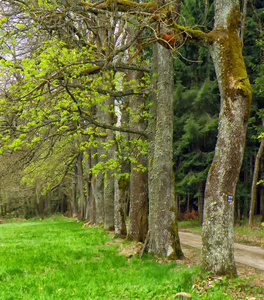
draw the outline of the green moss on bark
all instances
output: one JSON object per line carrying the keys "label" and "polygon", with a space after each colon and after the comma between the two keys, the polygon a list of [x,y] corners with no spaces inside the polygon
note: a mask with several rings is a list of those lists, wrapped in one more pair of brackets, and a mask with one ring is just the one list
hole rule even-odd
{"label": "green moss on bark", "polygon": [[248,117],[252,98],[252,94],[251,87],[247,74],[246,68],[243,57],[242,53],[241,42],[238,36],[238,31],[240,27],[240,12],[239,7],[236,6],[231,12],[228,17],[227,22],[227,28],[219,27],[214,29],[210,36],[215,36],[215,41],[218,45],[214,51],[218,51],[221,53],[220,60],[221,76],[223,91],[223,95],[224,99],[229,99],[232,101],[236,101],[237,98],[240,97],[244,98],[244,104],[247,108],[247,116],[245,116],[246,120]]}
{"label": "green moss on bark", "polygon": [[129,184],[129,178],[128,178],[125,176],[121,176],[118,181],[118,187],[120,191],[121,189],[124,193],[127,189]]}

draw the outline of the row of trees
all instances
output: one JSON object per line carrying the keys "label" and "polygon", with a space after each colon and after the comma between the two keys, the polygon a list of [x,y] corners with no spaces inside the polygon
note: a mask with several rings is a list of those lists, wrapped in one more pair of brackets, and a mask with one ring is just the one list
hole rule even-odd
{"label": "row of trees", "polygon": [[[234,261],[232,232],[235,191],[241,168],[251,101],[251,90],[242,54],[241,39],[246,47],[247,35],[244,39],[244,16],[241,21],[240,2],[235,0],[195,1],[175,1],[171,3],[156,2],[140,3],[125,0],[84,2],[60,1],[27,1],[5,0],[1,2],[1,70],[1,139],[3,168],[10,171],[11,177],[5,176],[8,183],[1,188],[2,198],[22,199],[20,203],[34,204],[37,194],[42,209],[55,210],[50,200],[53,194],[58,198],[62,212],[66,198],[71,200],[73,216],[98,224],[103,223],[106,230],[114,230],[117,235],[143,241],[149,231],[148,251],[173,258],[182,256],[177,229],[177,205],[175,200],[198,198],[199,211],[202,211],[204,188],[203,259],[205,269],[218,274],[236,273]],[[31,195],[9,195],[10,180],[18,186],[21,178],[31,189]],[[130,224],[127,231],[125,221],[129,213]],[[258,22],[256,8],[251,20]],[[219,107],[220,111],[217,144],[216,138]],[[216,71],[218,86],[214,77],[213,64]],[[197,65],[196,60],[204,60]]]}

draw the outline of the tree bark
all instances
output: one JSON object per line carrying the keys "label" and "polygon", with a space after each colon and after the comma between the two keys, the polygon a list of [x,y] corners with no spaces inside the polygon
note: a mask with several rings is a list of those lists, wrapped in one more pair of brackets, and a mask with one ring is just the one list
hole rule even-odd
{"label": "tree bark", "polygon": [[150,174],[149,187],[149,227],[150,231],[149,246],[149,252],[166,256],[170,259],[183,256],[179,242],[177,221],[172,164],[172,153],[173,111],[173,90],[174,86],[173,77],[173,59],[170,51],[161,46],[155,44],[154,49],[158,53],[154,54],[155,61],[152,62],[157,65],[157,87],[156,126],[155,141],[154,145],[149,146],[154,148],[154,152],[150,154],[149,170]]}
{"label": "tree bark", "polygon": [[[148,231],[148,207],[147,172],[135,170],[139,164],[143,167],[147,168],[147,159],[146,155],[138,153],[137,144],[132,143],[141,137],[135,134],[130,134],[131,148],[131,155],[137,162],[131,162],[130,189],[130,225],[128,234],[128,238],[139,241],[144,241]],[[140,116],[144,112],[145,108],[146,101],[145,97],[139,96],[132,96],[130,100],[131,115],[130,120],[130,126],[135,129],[139,131],[145,131],[146,127],[146,120]],[[130,71],[128,80],[136,80],[137,84],[142,83],[142,79],[144,75],[144,72]],[[143,141],[145,140],[142,136]]]}
{"label": "tree bark", "polygon": [[[93,211],[95,215],[95,221],[94,219],[95,224],[99,224],[97,225],[103,224],[104,220],[104,177],[101,170],[98,174],[93,173],[92,176],[92,184],[93,206]],[[94,167],[99,161],[98,157],[105,153],[104,152],[102,148],[102,146],[99,141],[97,148],[95,148],[91,149],[91,155],[92,167]]]}
{"label": "tree bark", "polygon": [[[106,172],[105,176],[104,187],[104,229],[107,230],[114,230],[114,178],[113,173],[114,175],[113,169],[110,167]],[[108,131],[106,141],[112,145],[108,147],[106,151],[107,158],[110,162],[113,158],[114,159],[116,147],[114,140],[114,135],[113,131]],[[111,110],[113,110],[113,98],[108,98],[107,101],[107,106],[108,110],[106,113],[106,118],[107,124],[115,125],[114,124],[114,116]]]}
{"label": "tree bark", "polygon": [[126,199],[128,195],[128,191],[129,181],[126,177],[117,178],[116,176],[115,181],[115,205],[114,209],[115,209],[114,221],[115,235],[119,237],[125,238],[127,234],[127,232],[125,220],[125,209],[124,204]]}
{"label": "tree bark", "polygon": [[257,184],[259,176],[260,162],[261,158],[263,154],[264,148],[264,139],[262,139],[259,147],[258,152],[256,156],[255,161],[253,176],[251,190],[251,200],[250,204],[249,221],[249,225],[251,228],[254,224],[254,216],[257,198]]}
{"label": "tree bark", "polygon": [[218,136],[214,158],[207,178],[205,194],[204,217],[202,236],[203,243],[202,252],[202,258],[204,269],[215,274],[236,274],[236,268],[234,258],[233,231],[233,216],[235,191],[243,158],[247,125],[249,115],[251,100],[251,89],[242,55],[241,44],[239,37],[240,17],[240,9],[238,0],[215,0],[215,28],[211,35],[215,36],[214,41],[210,48],[216,72],[221,99]]}
{"label": "tree bark", "polygon": [[78,177],[77,184],[78,188],[80,197],[80,208],[78,216],[78,220],[81,221],[81,220],[85,220],[86,212],[85,213],[86,205],[86,204],[84,192],[84,187],[83,168],[82,164],[83,160],[83,152],[80,152],[77,157],[76,165],[77,167],[77,175],[78,173],[77,179]]}
{"label": "tree bark", "polygon": [[[121,237],[126,237],[127,233],[126,222],[127,212],[126,205],[128,201],[129,195],[129,180],[130,166],[128,158],[130,152],[122,148],[122,141],[119,145],[119,139],[117,138],[117,151],[118,155],[120,154],[123,158],[121,170],[121,174],[128,174],[126,175],[121,175],[120,178],[116,177],[115,180],[115,198],[114,209],[115,235]],[[123,108],[121,112],[121,124],[126,126],[129,122],[129,114],[126,109],[129,105],[129,98],[124,98]],[[128,142],[129,138],[129,134],[124,132],[122,135],[121,140],[123,139]],[[117,133],[117,137],[120,135],[120,133]]]}
{"label": "tree bark", "polygon": [[240,37],[242,46],[243,48],[244,42],[245,33],[246,25],[246,18],[247,8],[247,4],[248,0],[243,0],[242,13],[241,24]]}
{"label": "tree bark", "polygon": [[86,214],[85,219],[89,222],[94,222],[94,215],[92,199],[93,199],[92,194],[91,182],[92,180],[92,174],[90,173],[91,165],[91,153],[90,149],[86,149],[86,154],[84,158],[85,160],[85,177],[86,183],[87,189],[86,187],[87,192],[86,201],[87,205],[86,206]]}

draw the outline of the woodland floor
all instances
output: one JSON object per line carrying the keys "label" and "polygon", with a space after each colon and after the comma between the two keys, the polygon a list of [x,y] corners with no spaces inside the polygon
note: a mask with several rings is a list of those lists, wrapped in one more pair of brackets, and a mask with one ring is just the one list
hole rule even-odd
{"label": "woodland floor", "polygon": [[[101,229],[89,224],[77,223],[72,219],[65,219],[57,216],[46,221],[39,220],[23,224],[12,224],[2,227],[3,241],[1,251],[6,249],[6,253],[2,252],[2,275],[0,271],[0,286],[6,290],[0,290],[0,299],[22,299],[14,296],[24,294],[31,290],[32,296],[24,299],[85,299],[82,294],[87,292],[87,276],[89,277],[91,267],[95,268],[94,273],[95,280],[90,282],[89,289],[93,286],[95,290],[90,290],[95,295],[111,291],[115,288],[115,293],[129,293],[137,293],[135,297],[131,297],[128,299],[145,299],[149,292],[144,289],[145,285],[138,291],[133,288],[127,290],[127,282],[119,288],[119,280],[117,286],[113,285],[112,277],[106,278],[101,276],[112,276],[111,269],[116,264],[123,263],[126,276],[131,273],[136,278],[130,278],[137,281],[141,271],[148,272],[140,280],[146,281],[150,275],[148,266],[154,261],[154,267],[161,263],[161,269],[166,269],[169,263],[172,267],[174,263],[158,256],[149,256],[145,254],[140,260],[143,244],[116,238],[113,233],[106,233]],[[188,268],[168,267],[169,272],[166,277],[166,284],[162,285],[160,290],[155,284],[156,299],[172,299],[161,296],[172,292],[174,286],[178,289],[177,283],[186,280],[192,284],[182,290],[192,292],[193,299],[212,299],[216,300],[231,299],[264,299],[264,270],[251,267],[245,264],[237,263],[238,278],[213,277],[201,270],[201,256],[199,247],[200,232],[196,230],[194,236],[198,237],[198,241],[191,246],[187,244],[191,239],[188,235],[186,245],[181,237],[181,245],[185,258],[174,262],[178,265],[184,265]],[[98,289],[98,282],[99,278],[104,284],[109,281],[110,287],[106,286],[104,290]],[[85,283],[82,289],[76,289],[75,283],[80,282],[83,276]],[[159,285],[161,281],[161,272],[158,267],[156,273]],[[172,275],[174,281],[167,283],[170,272],[178,272]],[[74,298],[63,296],[62,292],[75,295]],[[120,273],[123,268],[114,268],[115,275]],[[259,245],[256,252],[264,252],[264,248]],[[23,257],[18,259],[18,250],[20,256],[23,250]],[[74,291],[69,286],[69,282],[74,286]],[[115,255],[117,249],[122,256]],[[60,288],[67,282],[65,290]],[[263,245],[263,235],[261,235],[261,245]],[[105,268],[107,262],[111,267]],[[45,249],[53,250],[47,253]],[[135,265],[136,270],[130,270]],[[75,271],[78,276],[72,276]],[[46,259],[50,263],[45,265]],[[23,286],[22,291],[18,286]],[[27,220],[15,220],[19,222]],[[36,261],[37,257],[39,261],[37,265]],[[80,273],[80,261],[82,268]],[[43,273],[43,267],[47,272]],[[43,297],[39,298],[40,292]],[[248,249],[248,245],[243,245]],[[31,250],[27,251],[29,246]],[[248,255],[245,256],[248,261]],[[103,272],[100,271],[103,266]],[[139,292],[141,297],[137,296]]]}
{"label": "woodland floor", "polygon": [[[236,263],[238,276],[245,284],[244,288],[234,286],[234,292],[236,296],[245,297],[247,299],[264,299],[264,270],[257,269],[240,263]],[[181,244],[182,250],[184,253],[185,257],[182,263],[191,267],[197,265],[201,265],[201,254],[200,249],[184,244]],[[250,292],[249,288],[246,292],[247,286],[251,286],[258,287],[263,289],[263,298],[259,297],[254,297]],[[181,263],[179,260],[177,263]]]}
{"label": "woodland floor", "polygon": [[[264,268],[263,270],[249,266],[248,265],[236,262],[238,276],[240,279],[240,283],[236,285],[236,284],[231,283],[228,293],[230,293],[230,300],[235,296],[239,299],[264,299]],[[196,246],[190,246],[185,243],[181,243],[182,250],[184,254],[184,259],[175,261],[178,264],[182,264],[188,266],[188,267],[199,266],[201,265],[201,257],[200,242],[196,240]],[[132,242],[126,245],[122,244],[122,239],[114,239],[113,242],[114,243],[120,244],[119,250],[120,254],[126,255],[128,259],[134,255],[139,254],[142,248],[143,244],[141,243]],[[224,281],[225,279],[221,277],[209,277],[204,280],[200,281],[196,289],[200,289],[201,293],[206,292],[207,288],[215,281]],[[161,263],[166,263],[167,261],[163,259],[157,258],[155,259]],[[255,288],[259,291],[256,296]],[[264,253],[264,248],[259,250]],[[242,246],[248,247],[249,246],[240,244]]]}

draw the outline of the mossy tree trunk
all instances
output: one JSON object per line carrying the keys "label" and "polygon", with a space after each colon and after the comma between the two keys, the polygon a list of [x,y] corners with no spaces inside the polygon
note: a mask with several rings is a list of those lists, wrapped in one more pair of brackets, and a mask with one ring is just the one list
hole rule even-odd
{"label": "mossy tree trunk", "polygon": [[149,171],[149,227],[150,231],[149,244],[149,252],[166,256],[171,259],[182,256],[182,252],[180,247],[178,234],[173,175],[172,164],[172,158],[173,154],[172,147],[173,117],[173,91],[174,87],[173,76],[173,60],[171,52],[157,43],[154,47],[154,52],[157,51],[154,55],[154,59],[153,63],[157,65],[154,72],[157,72],[157,91],[156,114],[156,130],[154,139],[155,143],[150,140],[150,147],[154,146],[150,154]]}
{"label": "mossy tree trunk", "polygon": [[210,48],[216,72],[221,98],[221,105],[219,119],[219,124],[218,137],[215,151],[215,155],[207,178],[205,194],[204,217],[202,236],[203,245],[202,250],[202,258],[204,269],[215,274],[236,274],[236,268],[234,258],[233,231],[234,201],[236,186],[238,179],[243,158],[247,125],[251,101],[251,89],[242,55],[241,42],[239,38],[240,18],[240,9],[238,0],[215,0],[215,28],[211,35],[215,38]]}

